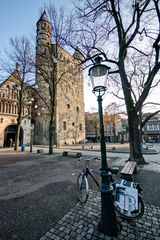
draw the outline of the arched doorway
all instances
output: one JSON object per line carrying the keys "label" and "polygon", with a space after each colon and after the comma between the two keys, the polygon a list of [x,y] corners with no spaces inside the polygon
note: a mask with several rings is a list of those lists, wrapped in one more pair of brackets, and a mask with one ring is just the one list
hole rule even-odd
{"label": "arched doorway", "polygon": [[[7,127],[4,132],[4,147],[9,147],[10,145],[10,139],[12,138],[14,144],[15,140],[17,125],[11,125]],[[20,130],[19,145],[23,144],[23,130],[21,126]]]}

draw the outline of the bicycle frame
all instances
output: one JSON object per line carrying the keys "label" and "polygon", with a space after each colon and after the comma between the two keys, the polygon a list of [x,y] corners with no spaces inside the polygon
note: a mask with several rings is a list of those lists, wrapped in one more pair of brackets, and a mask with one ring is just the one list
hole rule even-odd
{"label": "bicycle frame", "polygon": [[100,185],[94,176],[91,172],[91,171],[99,175],[99,172],[97,172],[93,170],[90,171],[89,166],[89,160],[86,160],[85,163],[85,170],[84,168],[83,172],[86,176],[89,175],[90,175],[93,180],[96,184],[99,189]]}

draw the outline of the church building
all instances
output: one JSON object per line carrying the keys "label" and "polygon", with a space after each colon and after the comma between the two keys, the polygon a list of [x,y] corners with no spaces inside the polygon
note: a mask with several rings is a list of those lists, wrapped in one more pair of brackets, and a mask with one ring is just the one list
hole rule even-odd
{"label": "church building", "polygon": [[[21,81],[20,76],[18,69],[18,65],[14,72],[1,84],[0,85],[0,147],[10,147],[14,146],[15,139],[16,133],[17,122],[18,112],[19,101],[20,81]],[[20,145],[24,144],[29,145],[30,143],[31,122],[30,113],[30,107],[27,100],[26,99],[26,104],[23,104],[22,115],[22,119],[20,131],[19,141]],[[26,90],[24,96],[28,100],[28,95]]]}

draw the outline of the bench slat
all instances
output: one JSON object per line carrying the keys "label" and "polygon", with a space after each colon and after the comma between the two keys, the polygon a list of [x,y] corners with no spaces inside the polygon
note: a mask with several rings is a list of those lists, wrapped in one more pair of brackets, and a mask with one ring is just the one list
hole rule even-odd
{"label": "bench slat", "polygon": [[136,166],[136,162],[127,162],[123,169],[122,169],[121,173],[127,173],[131,174],[132,170],[133,172]]}
{"label": "bench slat", "polygon": [[136,164],[137,166],[136,162],[134,162],[128,161],[125,165],[121,171],[121,173],[122,177],[132,180],[132,176],[136,171]]}

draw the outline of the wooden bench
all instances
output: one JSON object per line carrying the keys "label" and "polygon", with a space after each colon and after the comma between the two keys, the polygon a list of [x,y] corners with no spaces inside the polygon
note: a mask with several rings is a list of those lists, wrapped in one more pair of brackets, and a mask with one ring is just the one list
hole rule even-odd
{"label": "wooden bench", "polygon": [[125,165],[121,171],[121,178],[131,181],[133,181],[133,176],[137,171],[137,163],[132,161],[128,161]]}
{"label": "wooden bench", "polygon": [[82,157],[82,153],[80,152],[74,152],[64,151],[62,155],[64,156],[68,156],[68,154],[75,155],[77,158]]}
{"label": "wooden bench", "polygon": [[94,149],[94,146],[84,146],[83,144],[82,149]]}

